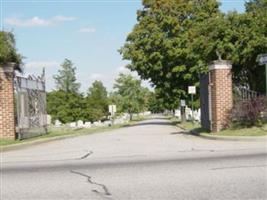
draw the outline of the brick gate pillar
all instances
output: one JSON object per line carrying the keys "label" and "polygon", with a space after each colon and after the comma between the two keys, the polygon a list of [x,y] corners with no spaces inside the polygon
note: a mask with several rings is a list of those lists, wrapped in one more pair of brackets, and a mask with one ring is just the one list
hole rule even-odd
{"label": "brick gate pillar", "polygon": [[211,127],[211,131],[213,132],[217,132],[225,128],[229,125],[230,121],[230,113],[233,106],[232,82],[232,74],[231,70],[232,68],[232,64],[228,61],[222,60],[218,60],[212,62],[209,67],[210,72],[211,98],[211,118],[212,116],[211,123],[212,121]]}
{"label": "brick gate pillar", "polygon": [[0,138],[16,139],[15,138],[15,121],[14,100],[14,66],[11,64],[9,64],[4,66],[0,66]]}

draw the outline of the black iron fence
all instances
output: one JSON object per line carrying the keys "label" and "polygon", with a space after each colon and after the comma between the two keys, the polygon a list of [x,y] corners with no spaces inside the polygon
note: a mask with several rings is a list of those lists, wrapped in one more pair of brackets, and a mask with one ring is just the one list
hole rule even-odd
{"label": "black iron fence", "polygon": [[231,119],[234,123],[235,122],[250,126],[251,125],[256,125],[254,124],[260,123],[267,118],[267,100],[266,96],[258,92],[250,90],[246,88],[242,87],[234,87],[233,94],[234,99],[234,103],[233,108],[231,112]]}

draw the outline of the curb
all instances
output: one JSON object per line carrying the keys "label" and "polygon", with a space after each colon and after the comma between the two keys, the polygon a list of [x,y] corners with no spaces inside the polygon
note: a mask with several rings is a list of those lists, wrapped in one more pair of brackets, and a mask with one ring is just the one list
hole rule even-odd
{"label": "curb", "polygon": [[[97,133],[99,132],[92,132],[94,133],[86,134],[72,134],[60,136],[55,136],[55,137],[39,139],[30,141],[26,141],[23,143],[17,144],[13,144],[0,147],[0,152],[4,152],[13,150],[17,150],[29,147],[40,144],[45,143],[46,143],[59,140],[63,140],[65,139],[88,135]],[[111,129],[109,130],[103,130],[103,132],[106,132],[111,131],[116,129]],[[118,127],[118,129],[120,128],[124,128],[122,127]]]}
{"label": "curb", "polygon": [[204,139],[214,140],[229,141],[235,141],[252,142],[267,142],[267,136],[236,136],[218,136],[210,135],[202,133],[197,133],[193,131],[189,131],[193,134]]}
{"label": "curb", "polygon": [[17,150],[36,145],[44,143],[53,142],[51,141],[61,140],[74,137],[80,136],[82,135],[67,135],[65,136],[54,137],[48,138],[40,139],[26,142],[18,144],[14,144],[0,147],[0,151],[1,153],[4,152],[13,150]]}
{"label": "curb", "polygon": [[230,141],[236,141],[253,142],[266,142],[267,144],[267,136],[224,136],[212,135],[203,133],[199,133],[192,130],[188,130],[178,125],[177,125],[179,128],[185,131],[194,136],[199,137],[204,139],[213,140]]}

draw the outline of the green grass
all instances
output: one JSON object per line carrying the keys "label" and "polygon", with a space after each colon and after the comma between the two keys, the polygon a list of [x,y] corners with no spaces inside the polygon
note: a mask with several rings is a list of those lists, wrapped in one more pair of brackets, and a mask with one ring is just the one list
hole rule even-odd
{"label": "green grass", "polygon": [[265,124],[261,127],[254,127],[248,128],[234,129],[230,129],[224,130],[220,132],[213,134],[215,133],[211,133],[214,135],[231,136],[266,136],[267,134],[267,124]]}
{"label": "green grass", "polygon": [[267,124],[265,124],[260,127],[254,126],[255,127],[244,128],[238,127],[240,128],[230,128],[216,133],[212,133],[202,128],[200,124],[196,122],[197,123],[188,122],[182,123],[176,119],[171,119],[173,123],[186,130],[195,132],[196,133],[201,134],[205,134],[217,136],[266,136],[267,134]]}
{"label": "green grass", "polygon": [[103,127],[87,129],[76,129],[76,130],[68,128],[57,128],[49,129],[48,133],[44,135],[31,138],[27,139],[20,140],[2,139],[0,139],[0,146],[4,146],[16,144],[28,143],[33,141],[46,139],[49,138],[61,137],[70,136],[75,136],[91,134],[105,131],[112,130],[120,127],[117,126],[113,126],[111,127]]}
{"label": "green grass", "polygon": [[27,143],[38,140],[44,140],[48,138],[54,138],[67,137],[92,134],[102,132],[113,130],[131,125],[132,124],[134,124],[140,121],[146,120],[148,118],[141,116],[135,116],[132,121],[128,123],[118,125],[114,125],[109,127],[95,127],[86,129],[86,128],[77,129],[65,128],[49,128],[48,133],[48,134],[31,138],[22,140],[1,139],[0,140],[0,147],[11,145]]}
{"label": "green grass", "polygon": [[20,143],[20,141],[18,140],[14,140],[16,141],[9,139],[0,139],[0,146],[4,146],[13,144]]}

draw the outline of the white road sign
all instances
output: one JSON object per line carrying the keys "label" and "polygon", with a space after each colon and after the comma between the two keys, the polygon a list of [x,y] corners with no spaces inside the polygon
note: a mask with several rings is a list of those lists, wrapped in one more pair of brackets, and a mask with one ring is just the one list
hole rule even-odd
{"label": "white road sign", "polygon": [[186,105],[186,104],[185,100],[181,100],[180,103],[181,107],[185,107]]}
{"label": "white road sign", "polygon": [[262,54],[260,55],[259,56],[259,61],[260,65],[262,65],[267,64],[267,54]]}
{"label": "white road sign", "polygon": [[189,86],[188,89],[188,93],[191,94],[196,94],[196,87],[194,86]]}

